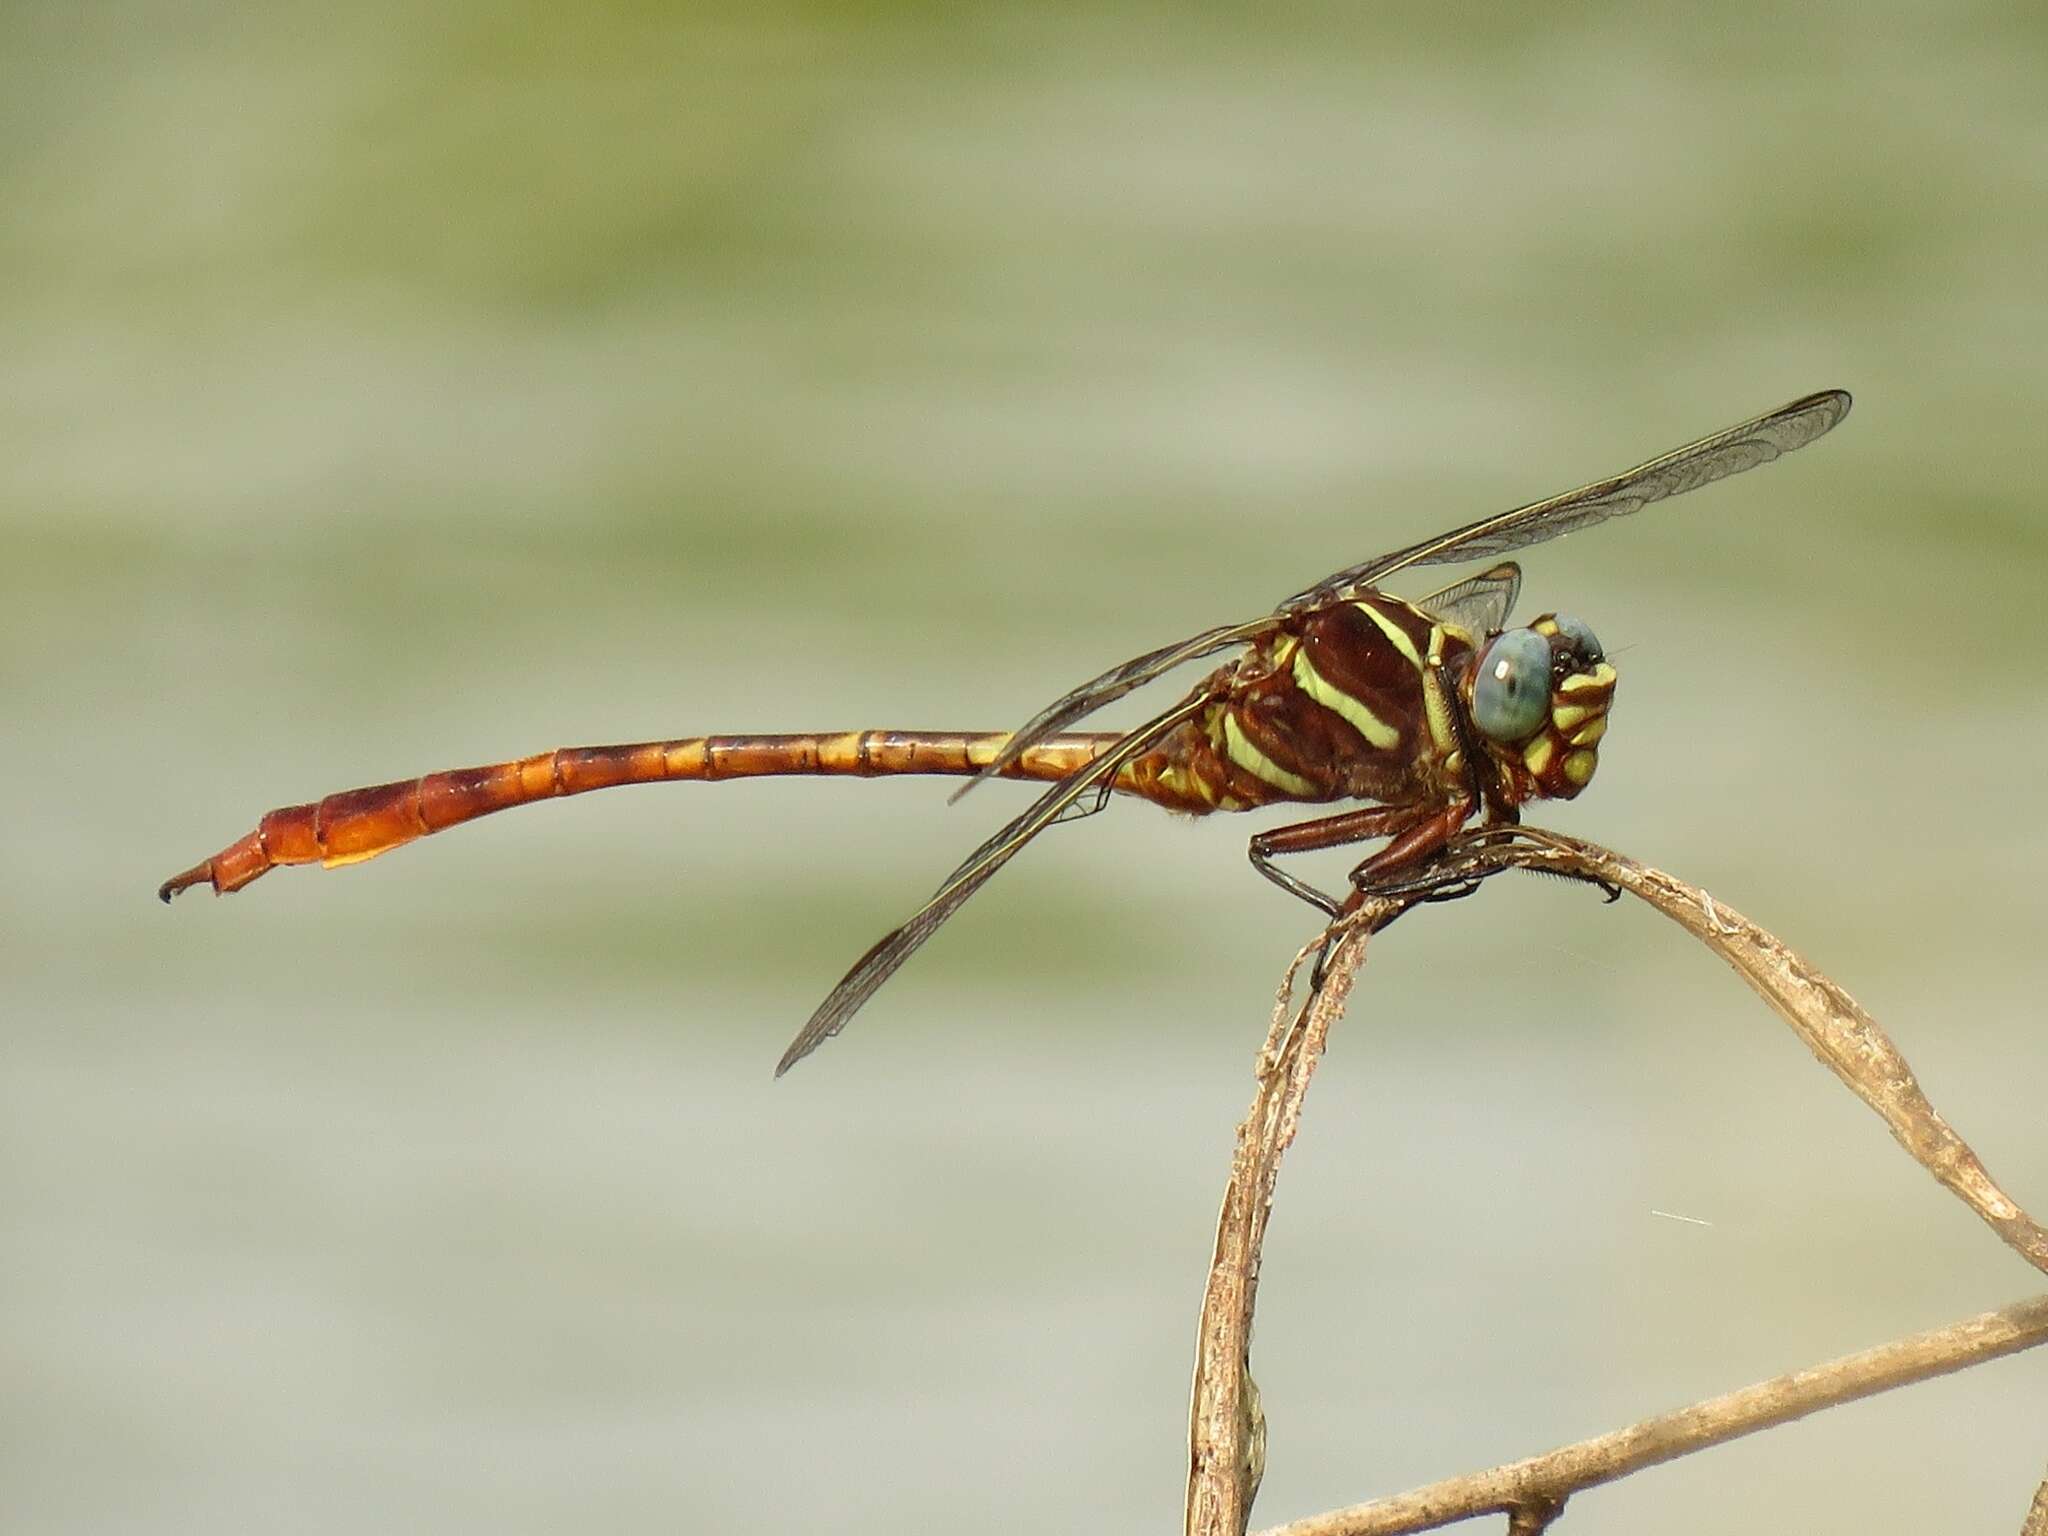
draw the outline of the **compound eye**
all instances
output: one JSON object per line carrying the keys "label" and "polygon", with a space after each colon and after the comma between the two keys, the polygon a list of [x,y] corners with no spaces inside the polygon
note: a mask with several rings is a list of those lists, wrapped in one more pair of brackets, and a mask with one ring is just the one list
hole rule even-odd
{"label": "compound eye", "polygon": [[1560,634],[1571,642],[1580,656],[1587,665],[1596,665],[1604,660],[1604,651],[1591,628],[1576,617],[1560,614],[1553,620]]}
{"label": "compound eye", "polygon": [[1487,648],[1482,656],[1473,690],[1473,720],[1487,737],[1502,743],[1516,743],[1533,735],[1548,719],[1551,681],[1551,647],[1546,639],[1531,629],[1524,628],[1503,632]]}

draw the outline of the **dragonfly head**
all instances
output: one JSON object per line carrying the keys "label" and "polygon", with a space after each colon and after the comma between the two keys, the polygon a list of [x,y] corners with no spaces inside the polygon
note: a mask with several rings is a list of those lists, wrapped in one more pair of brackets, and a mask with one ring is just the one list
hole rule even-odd
{"label": "dragonfly head", "polygon": [[1496,635],[1479,650],[1466,699],[1471,718],[1499,764],[1514,802],[1538,797],[1573,798],[1592,780],[1617,676],[1590,628],[1575,618],[1551,614]]}

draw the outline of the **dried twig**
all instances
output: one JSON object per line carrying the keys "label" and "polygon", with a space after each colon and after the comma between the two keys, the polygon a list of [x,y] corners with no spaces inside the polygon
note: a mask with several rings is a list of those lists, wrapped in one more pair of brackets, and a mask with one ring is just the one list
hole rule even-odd
{"label": "dried twig", "polygon": [[[1235,1536],[1243,1531],[1264,1465],[1264,1422],[1247,1361],[1262,1242],[1281,1157],[1295,1132],[1309,1080],[1363,956],[1366,937],[1418,902],[1460,893],[1509,868],[1539,869],[1636,895],[1701,939],[1745,979],[1838,1077],[1882,1117],[1900,1144],[2031,1264],[2048,1272],[2048,1233],[1997,1185],[1971,1149],[1935,1112],[1898,1049],[1853,998],[1764,930],[1687,883],[1592,844],[1529,828],[1485,828],[1460,841],[1420,879],[1399,889],[1358,893],[1343,918],[1290,964],[1257,1069],[1258,1089],[1239,1133],[1201,1316],[1191,1421],[1187,1529],[1192,1536]],[[1511,1536],[1534,1536],[1551,1525],[1576,1490],[1839,1403],[2048,1342],[2048,1296],[1744,1389],[1550,1454],[1281,1527],[1288,1536],[1346,1536],[1415,1531],[1489,1512],[1509,1515]],[[1321,953],[1317,982],[1300,1011],[1290,1011],[1294,978],[1310,953]],[[2048,1483],[2044,1483],[2022,1536],[2048,1536]]]}
{"label": "dried twig", "polygon": [[2048,1294],[1779,1377],[1535,1457],[1434,1484],[1390,1498],[1321,1514],[1274,1528],[1261,1536],[1400,1536],[1487,1514],[1549,1508],[1553,1517],[1571,1494],[1677,1457],[1800,1418],[1815,1411],[1972,1366],[2048,1342]]}
{"label": "dried twig", "polygon": [[[1248,1365],[1249,1335],[1256,1299],[1260,1255],[1279,1164],[1298,1127],[1302,1104],[1333,1020],[1341,1013],[1370,933],[1411,904],[1408,899],[1370,900],[1295,955],[1281,982],[1269,1033],[1257,1059],[1255,1095],[1238,1132],[1201,1311],[1190,1419],[1190,1468],[1184,1512],[1188,1536],[1234,1536],[1243,1531],[1265,1466],[1265,1423]],[[1317,977],[1300,1009],[1292,1006],[1296,975],[1313,954],[1318,957]]]}
{"label": "dried twig", "polygon": [[1730,965],[1798,1034],[1815,1056],[1882,1118],[1902,1147],[2034,1267],[2048,1274],[2048,1234],[1992,1178],[1972,1149],[1948,1126],[1923,1093],[1903,1055],[1853,997],[1768,932],[1694,886],[1597,845],[1545,831],[1518,828],[1476,835],[1453,856],[1464,878],[1480,878],[1507,866],[1544,870],[1625,889],[1688,930]]}
{"label": "dried twig", "polygon": [[2037,1491],[2028,1515],[2021,1529],[2020,1536],[2048,1536],[2048,1477],[2044,1479]]}

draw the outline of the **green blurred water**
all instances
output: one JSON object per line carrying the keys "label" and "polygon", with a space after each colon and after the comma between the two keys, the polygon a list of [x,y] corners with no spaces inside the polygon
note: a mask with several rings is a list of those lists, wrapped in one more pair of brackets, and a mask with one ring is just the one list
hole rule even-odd
{"label": "green blurred water", "polygon": [[[1595,792],[1542,818],[1685,873],[1805,947],[1889,1023],[1937,1101],[2021,1198],[2048,1202],[2038,975],[2045,835],[2027,807],[2048,734],[2031,617],[2048,544],[2038,420],[2048,392],[2048,21],[2038,7],[1552,7],[1518,16],[1427,7],[662,7],[244,7],[12,5],[0,22],[0,676],[9,720],[1,909],[6,1524],[18,1530],[808,1526],[1128,1529],[1175,1518],[1190,1330],[1216,1195],[1273,979],[1308,925],[1242,867],[1240,825],[1177,826],[1132,807],[1035,847],[812,1064],[772,1087],[766,1069],[818,994],[1016,801],[947,808],[933,784],[740,784],[603,797],[501,819],[346,874],[283,873],[227,904],[157,909],[150,890],[278,802],[560,743],[722,730],[1008,725],[1083,675],[1445,525],[1591,477],[1816,386],[1857,391],[1842,431],[1789,464],[1528,559],[1530,607],[1580,611],[1618,654],[1620,705]],[[1269,1253],[1256,1358],[1274,1437],[1260,1519],[1277,1520],[1536,1448],[2024,1293],[2027,1278],[1707,959],[1645,916],[1532,885],[1406,923],[1376,953],[1289,1168]],[[2015,1526],[2039,1469],[2043,1376],[2024,1359],[1837,1414],[1576,1502],[1574,1529],[1926,1528]]]}

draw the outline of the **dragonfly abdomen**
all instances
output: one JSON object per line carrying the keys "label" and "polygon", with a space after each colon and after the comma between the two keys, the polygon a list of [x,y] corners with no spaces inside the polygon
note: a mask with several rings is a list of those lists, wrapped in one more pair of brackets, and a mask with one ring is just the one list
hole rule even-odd
{"label": "dragonfly abdomen", "polygon": [[[255,831],[159,887],[162,900],[203,882],[220,894],[239,890],[276,866],[317,863],[330,867],[360,862],[452,826],[510,807],[627,784],[672,781],[705,781],[776,775],[854,776],[974,774],[997,758],[1010,734],[870,730],[849,732],[709,736],[624,745],[562,748],[518,759],[340,792],[316,802],[275,809],[262,817]],[[1114,733],[1070,733],[1038,742],[1000,770],[1004,777],[1056,783],[1119,740]],[[1144,793],[1119,774],[1116,788]]]}

